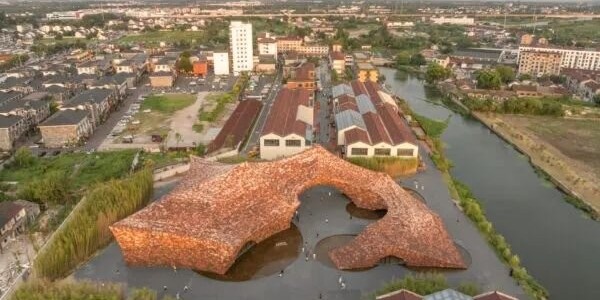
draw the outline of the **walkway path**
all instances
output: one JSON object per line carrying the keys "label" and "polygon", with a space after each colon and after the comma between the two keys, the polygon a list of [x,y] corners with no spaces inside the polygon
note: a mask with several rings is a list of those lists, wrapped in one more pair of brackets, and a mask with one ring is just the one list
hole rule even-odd
{"label": "walkway path", "polygon": [[[198,142],[201,139],[202,135],[193,129],[193,125],[197,122],[199,110],[204,103],[205,98],[210,92],[199,92],[196,97],[196,101],[191,105],[174,113],[174,114],[171,118],[170,130],[167,137],[167,147],[195,147]],[[177,134],[179,134],[181,139],[178,142],[178,138]]]}

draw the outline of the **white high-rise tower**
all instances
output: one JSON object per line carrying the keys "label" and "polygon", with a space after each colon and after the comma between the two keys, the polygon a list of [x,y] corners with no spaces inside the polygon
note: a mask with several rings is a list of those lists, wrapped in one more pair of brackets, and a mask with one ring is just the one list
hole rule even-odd
{"label": "white high-rise tower", "polygon": [[252,24],[239,21],[231,21],[230,26],[230,47],[232,62],[232,70],[235,75],[239,75],[241,71],[253,71],[253,47]]}

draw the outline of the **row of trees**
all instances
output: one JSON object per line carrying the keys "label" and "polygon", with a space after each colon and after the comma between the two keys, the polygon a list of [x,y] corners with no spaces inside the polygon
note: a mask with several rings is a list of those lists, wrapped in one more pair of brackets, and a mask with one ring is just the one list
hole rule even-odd
{"label": "row of trees", "polygon": [[110,181],[98,184],[88,191],[79,206],[75,208],[71,216],[55,234],[52,239],[38,255],[34,263],[34,272],[38,277],[53,280],[60,278],[65,275],[73,268],[93,255],[96,251],[110,242],[112,237],[108,226],[134,212],[143,206],[150,200],[153,189],[153,181],[151,169],[147,167],[125,179]]}
{"label": "row of trees", "polygon": [[546,115],[555,116],[563,116],[564,112],[563,105],[560,99],[550,98],[517,98],[504,101],[495,101],[491,99],[486,99],[466,98],[461,101],[471,110],[482,112],[490,112],[512,114]]}

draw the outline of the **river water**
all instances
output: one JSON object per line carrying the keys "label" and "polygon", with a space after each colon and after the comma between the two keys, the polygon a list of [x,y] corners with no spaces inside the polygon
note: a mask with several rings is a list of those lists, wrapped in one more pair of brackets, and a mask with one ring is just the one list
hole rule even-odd
{"label": "river water", "polygon": [[590,219],[563,199],[564,194],[547,181],[536,174],[534,169],[523,155],[476,120],[457,114],[440,104],[432,103],[439,100],[436,94],[425,87],[422,81],[409,75],[396,78],[394,69],[382,68],[381,72],[386,78],[386,85],[400,97],[406,100],[415,112],[430,118],[441,120],[450,119],[448,127],[442,136],[448,158],[453,162],[452,175],[460,181],[468,185],[474,194],[481,201],[489,219],[512,247],[514,253],[518,254],[524,267],[544,286],[549,290],[551,299],[600,299],[600,223]]}

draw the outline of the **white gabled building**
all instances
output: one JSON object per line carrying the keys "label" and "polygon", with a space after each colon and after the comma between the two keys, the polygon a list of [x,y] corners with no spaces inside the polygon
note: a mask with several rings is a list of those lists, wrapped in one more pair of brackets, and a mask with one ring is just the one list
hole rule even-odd
{"label": "white gabled building", "polygon": [[242,72],[248,72],[252,71],[254,67],[253,60],[253,48],[252,25],[251,23],[244,23],[240,21],[231,21],[230,26],[230,49],[232,61],[232,70],[234,75],[238,75]]}
{"label": "white gabled building", "polygon": [[303,151],[312,146],[313,134],[314,115],[312,93],[310,90],[302,89],[293,89],[283,88],[279,92],[267,117],[260,139],[260,155],[261,159],[270,160],[293,155]]}

